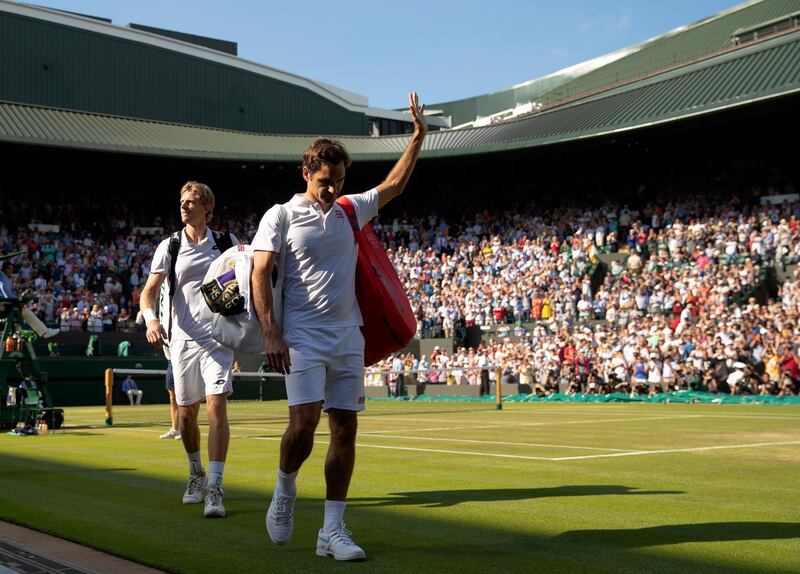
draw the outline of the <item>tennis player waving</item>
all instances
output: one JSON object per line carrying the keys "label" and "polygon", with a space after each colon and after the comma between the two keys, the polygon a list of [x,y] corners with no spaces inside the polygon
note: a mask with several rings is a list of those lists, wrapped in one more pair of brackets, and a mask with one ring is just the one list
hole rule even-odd
{"label": "tennis player waving", "polygon": [[[313,449],[314,435],[323,409],[328,415],[331,437],[325,464],[326,492],[324,521],[317,538],[317,554],[341,560],[364,560],[366,554],[352,539],[343,519],[347,494],[354,466],[358,411],[364,409],[364,340],[360,331],[362,319],[355,293],[355,276],[357,249],[352,229],[342,209],[334,201],[341,195],[350,158],[340,142],[324,138],[313,141],[303,155],[302,175],[307,184],[305,193],[296,195],[286,204],[273,206],[263,217],[253,241],[254,265],[252,280],[253,301],[265,336],[268,361],[274,370],[285,373],[290,419],[281,443],[277,484],[266,517],[267,530],[274,544],[285,544],[291,539],[297,473]],[[428,128],[416,93],[410,93],[408,104],[415,129],[405,150],[384,181],[369,191],[350,196],[360,227],[376,216],[380,208],[402,193],[411,175]],[[284,249],[283,312],[282,329],[274,319],[269,277]],[[284,223],[289,224],[284,244],[282,232]]]}

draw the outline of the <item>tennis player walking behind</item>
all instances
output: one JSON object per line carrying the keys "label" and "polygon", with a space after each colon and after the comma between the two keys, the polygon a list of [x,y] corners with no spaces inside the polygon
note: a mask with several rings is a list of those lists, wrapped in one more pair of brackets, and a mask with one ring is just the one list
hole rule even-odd
{"label": "tennis player walking behind", "polygon": [[[161,346],[165,340],[169,341],[175,396],[178,407],[179,432],[188,457],[190,476],[183,498],[184,505],[205,502],[204,517],[225,517],[222,486],[224,469],[230,437],[227,413],[227,397],[232,391],[232,373],[233,353],[211,338],[212,316],[199,289],[211,262],[238,240],[232,234],[213,232],[206,226],[212,215],[215,202],[213,192],[206,184],[190,181],[180,191],[180,207],[181,219],[185,226],[180,232],[162,241],[156,249],[147,282],[141,296],[142,310],[147,327],[147,341],[156,346]],[[175,284],[172,288],[171,310],[167,315],[170,324],[163,327],[154,312],[155,300],[166,277],[174,274]],[[200,455],[199,404],[205,397],[209,428],[208,445],[210,475],[206,476]]]}

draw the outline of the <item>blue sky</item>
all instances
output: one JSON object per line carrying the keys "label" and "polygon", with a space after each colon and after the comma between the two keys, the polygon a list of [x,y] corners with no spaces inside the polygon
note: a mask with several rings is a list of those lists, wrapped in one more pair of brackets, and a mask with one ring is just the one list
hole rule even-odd
{"label": "blue sky", "polygon": [[220,1],[200,0],[38,0],[39,5],[110,18],[118,25],[137,23],[238,42],[240,57],[327,83],[367,96],[372,106],[391,108],[405,106],[408,90],[417,90],[425,102],[437,102],[458,99],[501,89],[634,44],[738,5],[732,0],[636,0],[486,1],[468,0],[446,2],[409,0],[392,2],[381,0]]}

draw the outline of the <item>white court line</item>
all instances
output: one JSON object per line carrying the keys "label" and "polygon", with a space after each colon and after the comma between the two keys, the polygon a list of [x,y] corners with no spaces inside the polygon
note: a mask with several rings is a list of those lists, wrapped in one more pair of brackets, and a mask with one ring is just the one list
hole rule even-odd
{"label": "white court line", "polygon": [[[546,415],[609,415],[626,417],[648,416],[647,412],[608,412],[630,406],[630,404],[604,403],[602,409],[581,404],[581,408],[592,409],[580,412],[576,409],[566,410],[539,410],[528,412],[521,410],[509,410],[502,416],[511,415],[539,416]],[[656,411],[660,407],[687,407],[681,412],[675,412],[676,415],[688,415],[712,418],[727,418],[736,419],[743,418],[787,420],[795,420],[800,422],[800,415],[758,414],[752,413],[748,414],[734,413],[688,413],[695,405],[676,403],[666,405],[660,404],[646,404],[636,405],[650,408]],[[534,406],[536,403],[504,403],[504,408],[519,406],[523,407]],[[762,407],[766,409],[771,408],[781,408],[777,405],[773,406],[757,405],[745,405],[755,408]],[[728,406],[742,406],[740,405],[715,405],[696,405],[700,406],[715,406],[721,408]],[[432,421],[438,419],[414,419],[412,420]],[[453,422],[470,422],[462,419]],[[390,417],[394,420],[399,420],[395,417]],[[487,411],[488,414],[496,411]]]}
{"label": "white court line", "polygon": [[[450,419],[442,418],[423,418],[403,417],[379,415],[370,416],[374,413],[371,412],[367,414],[360,414],[359,417],[360,420],[368,419],[372,421],[379,421],[383,420],[393,422],[397,421],[424,422],[428,423],[437,422],[477,423],[485,422],[485,418],[481,420],[463,419],[455,417]],[[497,411],[487,411],[493,413]],[[366,413],[366,411],[362,411],[362,413]]]}
{"label": "white court line", "polygon": [[[406,432],[435,431],[496,428],[511,428],[519,426],[541,426],[554,424],[550,422],[529,423],[459,427],[444,427],[429,429],[400,429],[365,431],[359,431],[359,436],[370,436],[394,438],[404,438],[410,440],[423,440],[477,444],[489,444],[505,446],[529,446],[549,448],[559,448],[583,450],[596,450],[610,452],[614,451],[623,452],[632,452],[628,449],[570,446],[535,443],[525,443],[444,438],[436,437],[417,437],[409,436],[401,437],[384,434],[387,433]],[[262,432],[272,432],[283,435],[285,428],[276,429],[267,427],[245,426],[231,424],[231,430],[246,430]],[[618,422],[618,419],[571,421],[565,421],[559,424],[581,424],[601,422]],[[319,429],[315,432],[315,436],[329,436],[330,431]],[[127,430],[133,430],[146,433],[148,429],[129,428]],[[639,420],[659,420],[655,416]],[[692,417],[696,415],[677,416],[677,418],[683,418]],[[159,428],[151,432],[160,432]],[[201,424],[205,428],[208,424]]]}
{"label": "white court line", "polygon": [[[653,416],[659,413],[653,413],[639,412],[633,413],[611,412],[598,410],[590,412],[579,413],[574,410],[568,411],[542,411],[528,412],[520,410],[504,412],[501,417],[509,419],[508,424],[514,425],[511,419],[527,419],[533,416],[537,417],[547,415],[559,416],[563,415],[590,416],[613,416],[632,417]],[[444,418],[428,417],[422,418],[398,416],[390,416],[374,414],[374,411],[364,411],[359,416],[360,420],[368,419],[372,421],[403,421],[432,423],[437,422],[467,424],[478,424],[483,423],[488,419],[466,419],[455,416],[451,418]],[[699,413],[676,413],[670,416],[690,415],[695,416]],[[486,416],[495,416],[496,410],[486,411]]]}
{"label": "white court line", "polygon": [[772,420],[792,420],[800,422],[800,416],[763,415],[737,414],[733,413],[729,414],[719,413],[706,413],[698,415],[705,418],[719,418],[742,419],[740,418],[749,419]]}
{"label": "white court line", "polygon": [[518,455],[451,450],[388,446],[384,445],[357,444],[359,448],[364,447],[397,450],[478,456],[500,458],[505,458],[531,460],[539,460],[557,462],[573,460],[642,455],[678,452],[690,452],[712,450],[759,447],[785,445],[798,445],[800,441],[791,441],[790,442],[758,443],[739,445],[731,445],[677,449],[671,449],[647,451],[636,451],[621,453],[591,455],[568,457],[541,457]]}
{"label": "white court line", "polygon": [[[501,424],[442,427],[415,428],[360,431],[362,435],[374,435],[379,436],[386,433],[407,432],[426,432],[483,429],[565,425],[648,421],[661,420],[674,420],[694,418],[751,418],[762,419],[783,418],[800,421],[800,417],[781,417],[775,416],[711,414],[695,413],[697,414],[682,414],[659,416],[640,416],[636,419],[629,415],[625,418],[571,420],[572,421],[540,421],[527,423],[523,422],[509,422]],[[283,433],[285,428],[279,428],[247,426],[241,426],[232,422],[232,428],[265,432]],[[319,431],[315,434],[328,435],[329,431]],[[102,425],[98,425],[91,428],[109,428]],[[130,428],[126,430],[144,430]],[[425,420],[423,419],[405,419],[409,420]],[[391,421],[398,420],[392,417]]]}
{"label": "white court line", "polygon": [[[359,431],[360,435],[369,434],[379,435],[383,433],[439,431],[497,428],[515,428],[521,426],[545,426],[559,424],[586,424],[612,422],[619,422],[680,419],[687,418],[695,418],[702,415],[696,414],[685,414],[659,417],[649,416],[644,416],[637,419],[598,419],[567,421],[543,421],[527,423],[517,423],[511,422],[500,424],[425,428],[421,429],[413,428]],[[240,430],[251,430],[267,432],[285,432],[285,427],[278,429],[266,427],[248,426],[242,426],[231,422],[231,427]],[[314,434],[326,435],[331,434],[327,431],[319,430]],[[397,419],[392,419],[385,422],[392,422]],[[615,449],[603,449],[607,450],[617,450]]]}
{"label": "white court line", "polygon": [[550,460],[558,461],[601,458],[644,455],[683,452],[694,452],[743,448],[753,448],[770,446],[791,445],[800,445],[800,441],[787,441],[785,442],[757,443],[734,445],[726,445],[702,447],[642,451],[634,451],[619,453],[592,455],[576,456],[554,458]]}
{"label": "white court line", "polygon": [[[541,457],[517,455],[490,453],[463,451],[454,450],[434,449],[373,445],[357,443],[357,448],[373,448],[421,452],[442,453],[446,454],[469,455],[488,457],[549,461],[554,459],[547,457]],[[241,438],[248,438],[256,440],[269,440],[273,441],[282,439],[275,437],[238,437]]]}
{"label": "white court line", "polygon": [[[751,448],[786,445],[799,445],[800,441],[790,441],[786,442],[758,443],[739,445],[727,445],[678,449],[670,449],[646,451],[635,451],[619,453],[565,457],[544,457],[468,451],[405,447],[382,445],[365,444],[359,443],[358,448],[372,448],[418,452],[464,455],[498,458],[560,462],[574,460],[629,456],[633,456],[679,452],[691,452],[743,448]],[[237,437],[241,438],[250,438],[256,440],[281,440],[277,437]]]}
{"label": "white court line", "polygon": [[[453,442],[471,444],[485,444],[490,445],[513,446],[572,449],[579,450],[613,451],[623,453],[633,452],[634,451],[624,449],[565,445],[519,442],[517,442],[477,440],[444,438],[438,437],[423,437],[376,434],[375,436],[381,438],[386,438],[410,440],[441,442]],[[358,436],[372,436],[371,432],[360,432]]]}
{"label": "white court line", "polygon": [[[274,432],[282,434],[286,431],[286,427],[278,428],[261,427],[247,426],[242,426],[235,424],[230,424],[230,429],[241,430],[252,430],[264,432]],[[317,432],[316,434],[330,434],[328,433],[321,433]]]}
{"label": "white court line", "polygon": [[[539,426],[553,426],[571,424],[588,424],[622,422],[631,422],[661,420],[671,420],[702,417],[698,414],[687,414],[685,415],[679,415],[656,417],[644,417],[636,419],[632,418],[618,419],[601,419],[566,421],[543,421],[528,423],[513,423],[485,425],[478,425],[451,427],[438,427],[419,429],[402,429],[403,432],[418,432],[437,431],[460,430],[482,429],[497,428],[509,428]],[[395,432],[399,429],[390,429],[392,430],[370,431],[366,431],[374,434]]]}
{"label": "white court line", "polygon": [[[393,450],[477,456],[482,457],[558,462],[589,459],[606,458],[687,452],[696,452],[745,448],[755,448],[773,446],[800,445],[800,441],[787,441],[783,442],[754,443],[735,445],[726,445],[642,451],[632,451],[604,454],[563,457],[544,457],[456,450],[421,448],[380,445],[358,443],[357,448],[372,448]],[[245,435],[232,435],[231,438],[240,438],[256,440],[280,441],[283,437],[257,437]],[[142,432],[159,432],[159,430],[135,429],[126,429],[127,430]],[[584,448],[561,445],[552,445],[564,448]]]}
{"label": "white court line", "polygon": [[[575,403],[575,408],[565,409],[548,404],[528,403],[504,403],[503,416],[526,415],[561,415],[565,414],[580,415],[607,415],[635,417],[658,413],[652,412],[646,412],[646,408],[653,411],[671,409],[682,409],[675,414],[697,414],[702,416],[730,418],[768,418],[798,420],[800,415],[779,414],[774,410],[781,410],[781,407],[790,407],[794,405],[769,405],[753,404],[731,405],[710,404],[660,403],[604,403],[600,405],[594,405],[583,403]],[[385,414],[390,411],[378,411],[374,409],[362,411],[361,416],[368,417],[373,414],[376,418],[389,418],[393,420],[430,421],[453,420],[442,417],[424,417],[424,411],[420,410],[419,417]],[[761,414],[756,413],[716,412],[690,413],[692,409],[706,406],[710,408],[715,407],[720,408],[746,406],[756,410],[760,408],[767,410],[773,409],[772,413],[765,412]],[[475,415],[477,412],[456,412],[451,413],[456,417],[463,415]],[[640,411],[633,412],[625,412],[621,409],[643,407]],[[493,409],[487,409],[479,412],[488,415],[497,412]],[[462,419],[458,422],[475,422],[474,419]],[[544,407],[531,411],[525,409],[539,406]]]}

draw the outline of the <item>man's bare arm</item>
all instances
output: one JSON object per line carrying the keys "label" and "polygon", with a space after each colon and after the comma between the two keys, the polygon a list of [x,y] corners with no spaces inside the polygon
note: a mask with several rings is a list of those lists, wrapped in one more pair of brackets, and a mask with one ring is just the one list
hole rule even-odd
{"label": "man's bare arm", "polygon": [[290,368],[289,350],[283,338],[282,331],[275,321],[273,309],[272,289],[270,279],[274,267],[280,254],[268,251],[255,251],[253,258],[253,270],[251,278],[251,296],[261,328],[265,336],[267,361],[276,372],[288,375]]}
{"label": "man's bare arm", "polygon": [[427,123],[424,117],[424,111],[425,105],[419,106],[418,96],[416,92],[412,92],[409,96],[409,108],[414,122],[414,131],[405,150],[386,178],[377,188],[379,199],[379,208],[383,207],[390,201],[402,193],[412,173],[428,129]]}
{"label": "man's bare arm", "polygon": [[154,314],[155,301],[165,277],[163,274],[155,273],[150,273],[140,297],[140,306],[144,316],[147,329],[146,339],[155,346],[160,347],[164,343],[165,332],[158,319]]}

